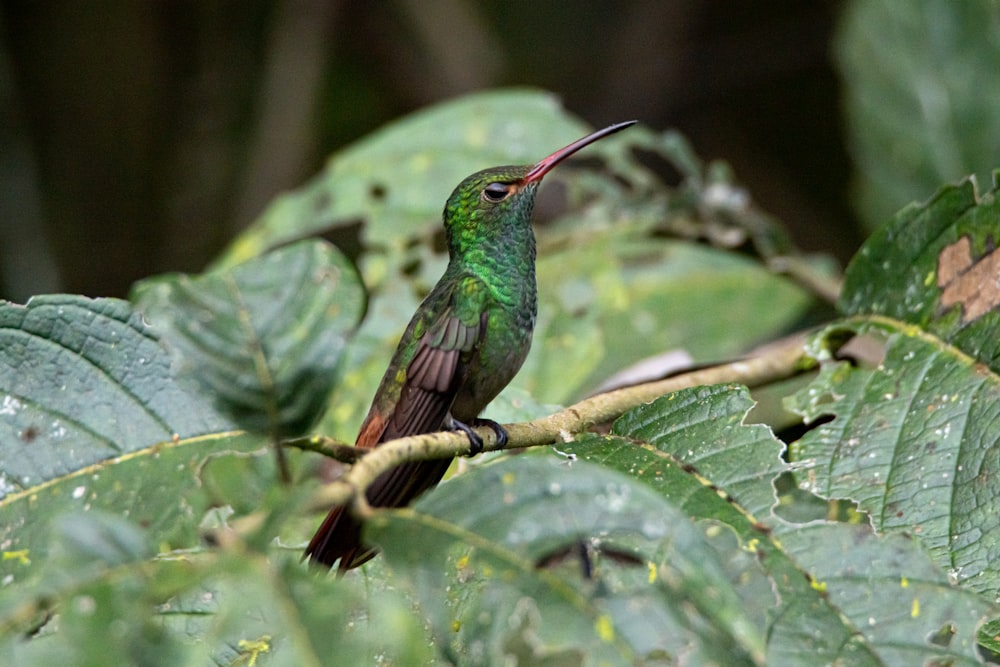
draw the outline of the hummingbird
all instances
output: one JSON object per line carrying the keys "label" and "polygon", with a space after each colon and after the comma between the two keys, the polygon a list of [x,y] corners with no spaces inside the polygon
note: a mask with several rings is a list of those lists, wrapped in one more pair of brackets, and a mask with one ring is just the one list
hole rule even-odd
{"label": "hummingbird", "polygon": [[[483,443],[472,426],[489,426],[502,447],[508,435],[498,423],[478,416],[518,372],[529,351],[538,308],[535,271],[536,243],[530,220],[538,185],[551,168],[586,146],[636,123],[628,120],[594,132],[554,152],[533,165],[493,167],[466,177],[449,196],[442,214],[449,254],[447,269],[410,320],[380,384],[354,446],[369,449],[396,438],[453,429],[467,434],[472,454],[482,451]],[[361,541],[361,522],[344,506],[333,507],[305,550],[306,559],[331,568],[338,559],[340,573],[359,566],[375,556],[375,550]],[[374,507],[403,507],[441,480],[452,459],[407,462],[380,475],[366,491],[367,502]]]}

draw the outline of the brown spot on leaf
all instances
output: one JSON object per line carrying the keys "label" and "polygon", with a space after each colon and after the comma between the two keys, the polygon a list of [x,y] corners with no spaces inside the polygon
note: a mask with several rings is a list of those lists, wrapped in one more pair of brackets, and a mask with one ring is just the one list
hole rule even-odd
{"label": "brown spot on leaf", "polygon": [[942,289],[941,303],[946,309],[959,304],[962,308],[962,322],[967,323],[975,320],[1000,306],[1000,249],[995,249],[973,262],[969,237],[964,236],[956,242],[942,249],[938,258],[938,286]]}
{"label": "brown spot on leaf", "polygon": [[20,436],[23,441],[27,443],[33,442],[38,436],[39,432],[38,428],[33,425],[28,427],[21,432]]}

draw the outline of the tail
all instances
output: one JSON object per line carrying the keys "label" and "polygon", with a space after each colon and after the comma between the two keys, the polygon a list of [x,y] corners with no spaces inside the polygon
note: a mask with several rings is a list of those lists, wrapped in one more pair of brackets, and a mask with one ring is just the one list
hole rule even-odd
{"label": "tail", "polygon": [[[308,545],[304,556],[312,562],[331,567],[340,559],[339,570],[341,574],[366,562],[376,555],[376,550],[361,541],[361,524],[346,507],[339,506],[332,509]],[[375,507],[403,507],[441,480],[451,462],[451,458],[407,463],[381,474],[369,488],[366,494],[369,504]]]}
{"label": "tail", "polygon": [[304,556],[312,562],[332,568],[338,559],[340,560],[339,570],[341,574],[352,568],[359,566],[374,556],[376,551],[364,548],[361,543],[361,525],[345,507],[333,507],[307,547]]}
{"label": "tail", "polygon": [[[376,551],[361,545],[361,524],[344,506],[335,506],[330,511],[306,548],[303,558],[315,564],[320,564],[330,568],[340,559],[339,571],[341,575],[349,569],[359,566],[374,556]],[[381,442],[386,429],[386,420],[378,411],[372,408],[361,427],[356,446],[362,448],[374,448]],[[366,496],[372,503],[372,494],[370,489]],[[383,480],[376,480],[376,484]]]}

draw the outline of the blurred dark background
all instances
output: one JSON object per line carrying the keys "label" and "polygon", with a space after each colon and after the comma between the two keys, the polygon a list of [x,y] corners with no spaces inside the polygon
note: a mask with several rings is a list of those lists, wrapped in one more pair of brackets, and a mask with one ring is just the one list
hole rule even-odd
{"label": "blurred dark background", "polygon": [[296,186],[321,167],[327,155],[390,120],[431,103],[478,89],[512,85],[537,86],[557,93],[569,110],[596,126],[633,117],[656,129],[679,128],[702,157],[726,159],[763,209],[784,220],[803,249],[829,251],[844,263],[863,238],[847,200],[851,164],[845,149],[838,78],[831,62],[831,41],[843,3],[788,0],[767,2],[603,0],[584,3],[483,0],[402,0],[371,2],[324,0],[214,2],[170,0],[105,2],[70,0],[66,2],[2,2],[0,17],[0,297],[23,302],[32,293],[63,291],[98,296],[123,296],[134,280],[162,271],[198,271],[280,191]]}

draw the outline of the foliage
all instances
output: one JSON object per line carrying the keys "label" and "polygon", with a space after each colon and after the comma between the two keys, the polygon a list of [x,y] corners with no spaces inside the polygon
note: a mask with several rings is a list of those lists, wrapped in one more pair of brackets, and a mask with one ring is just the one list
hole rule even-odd
{"label": "foliage", "polygon": [[[333,157],[322,174],[276,201],[206,275],[156,277],[137,286],[131,302],[70,296],[40,296],[23,305],[0,304],[0,582],[0,654],[8,664],[639,664],[814,665],[979,664],[993,644],[997,580],[1000,293],[981,274],[996,275],[1000,213],[994,192],[980,196],[969,179],[902,211],[868,241],[847,270],[837,313],[818,296],[834,276],[795,250],[778,224],[756,209],[723,165],[701,163],[680,136],[639,127],[587,150],[604,165],[563,166],[548,178],[544,198],[563,192],[566,205],[542,198],[538,207],[540,316],[531,357],[489,414],[524,420],[585,395],[607,377],[665,349],[682,348],[702,363],[742,353],[821,315],[825,324],[802,345],[799,383],[770,386],[798,423],[788,448],[769,424],[752,422],[750,389],[726,383],[686,388],[630,410],[601,431],[567,434],[564,442],[519,456],[487,455],[404,509],[377,513],[366,529],[384,555],[341,580],[309,570],[298,558],[316,523],[317,453],[287,449],[284,464],[270,452],[274,439],[308,429],[330,405],[314,432],[350,440],[404,324],[444,265],[435,219],[449,189],[465,174],[497,162],[529,162],[585,131],[544,93],[512,91],[479,94],[436,107],[387,127]],[[683,178],[673,188],[636,158],[636,149],[667,161]],[[305,238],[321,233],[349,249],[349,258],[326,242]],[[279,484],[279,465],[285,465],[296,484]]]}
{"label": "foliage", "polygon": [[855,175],[856,204],[863,218],[873,229],[901,206],[924,199],[940,185],[974,173],[985,186],[1000,157],[1000,117],[996,113],[996,101],[1000,92],[1000,80],[988,75],[1000,55],[1000,16],[995,3],[985,0],[972,0],[957,3],[946,0],[928,0],[917,3],[901,3],[890,0],[867,0],[847,3],[835,49],[845,88],[845,109],[852,152],[859,168]]}

